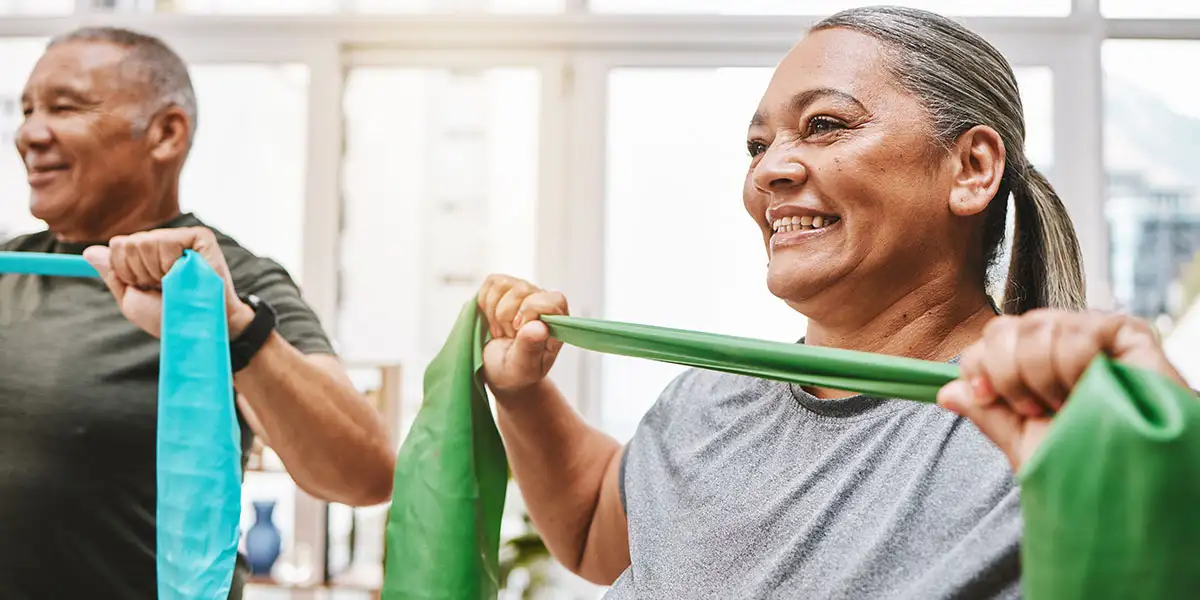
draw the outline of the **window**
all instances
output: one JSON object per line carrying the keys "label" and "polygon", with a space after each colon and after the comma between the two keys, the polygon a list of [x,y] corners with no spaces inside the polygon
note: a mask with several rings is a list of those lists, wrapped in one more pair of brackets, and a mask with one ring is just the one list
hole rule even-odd
{"label": "window", "polygon": [[326,13],[337,11],[339,0],[290,0],[283,2],[276,0],[152,0],[138,3],[141,10],[156,10],[162,12],[209,13],[230,14],[285,14]]}
{"label": "window", "polygon": [[354,12],[378,14],[397,13],[489,11],[502,12],[530,13],[562,11],[564,7],[565,0],[286,0],[158,0],[141,3],[143,9],[170,12],[232,14],[316,14],[342,12]]}
{"label": "window", "polygon": [[[747,164],[745,141],[746,126],[771,76],[772,68],[669,69],[614,69],[609,76],[604,307],[606,318],[789,341],[794,341],[804,334],[804,319],[768,292],[765,284],[766,256],[760,233],[742,205],[741,190]],[[608,355],[602,357],[601,425],[620,440],[629,438],[646,410],[681,367]]]}
{"label": "window", "polygon": [[[600,12],[651,13],[767,14],[798,14],[825,15],[870,3],[852,0],[651,0],[590,0],[589,5],[593,10]],[[967,2],[960,0],[899,0],[885,4],[904,5],[956,16],[1067,16],[1070,12],[1070,0],[982,0]]]}
{"label": "window", "polygon": [[1200,43],[1188,41],[1109,41],[1103,47],[1105,160],[1107,171],[1107,215],[1110,233],[1111,277],[1118,308],[1152,320],[1167,334],[1200,294],[1200,282],[1195,275],[1200,264],[1200,110],[1195,103],[1200,83],[1189,77],[1181,77],[1173,65],[1200,62]]}
{"label": "window", "polygon": [[383,14],[390,13],[437,12],[447,11],[464,12],[471,10],[516,13],[545,13],[562,11],[565,6],[565,0],[349,0],[347,8],[355,12]]}
{"label": "window", "polygon": [[1200,5],[1193,2],[1177,0],[1101,0],[1100,5],[1102,14],[1106,17],[1113,18],[1194,18],[1200,15]]}
{"label": "window", "polygon": [[75,11],[76,0],[0,0],[0,15],[27,16],[44,16],[69,14]]}
{"label": "window", "polygon": [[197,64],[190,68],[199,107],[199,121],[193,149],[183,172],[180,195],[183,210],[193,212],[206,223],[229,234],[253,252],[279,261],[297,281],[302,281],[302,263],[306,172],[308,67],[301,64]]}
{"label": "window", "polygon": [[22,234],[45,229],[45,224],[29,214],[29,190],[25,168],[21,158],[14,146],[15,134],[23,119],[20,97],[29,74],[44,50],[47,40],[32,38],[0,38],[0,64],[5,65],[0,71],[0,191],[0,241]]}
{"label": "window", "polygon": [[1017,80],[1022,102],[1026,124],[1026,133],[1025,148],[1027,157],[1038,169],[1049,177],[1054,165],[1053,72],[1049,67],[1017,67],[1013,69]]}
{"label": "window", "polygon": [[345,93],[346,151],[343,167],[344,219],[341,241],[341,290],[337,336],[342,354],[352,361],[401,362],[406,368],[404,397],[415,404],[405,406],[405,418],[411,419],[422,396],[420,373],[441,347],[464,303],[470,301],[488,272],[502,272],[534,280],[541,74],[529,68],[502,68],[468,71],[414,68],[366,67],[350,70]]}

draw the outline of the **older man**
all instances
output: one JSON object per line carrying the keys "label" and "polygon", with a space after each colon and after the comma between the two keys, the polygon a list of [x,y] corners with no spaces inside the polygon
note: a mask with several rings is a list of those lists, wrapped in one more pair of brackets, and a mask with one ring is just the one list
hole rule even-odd
{"label": "older man", "polygon": [[[158,39],[119,29],[97,28],[74,31],[52,41],[32,72],[22,97],[25,118],[15,143],[28,169],[32,214],[47,223],[50,229],[4,243],[2,250],[84,255],[104,276],[102,281],[17,275],[0,275],[0,598],[153,598],[156,594],[155,541],[155,443],[160,279],[186,248],[200,252],[224,279],[235,386],[245,401],[240,407],[244,451],[250,447],[254,429],[275,449],[300,487],[321,498],[354,505],[379,503],[390,495],[394,458],[382,421],[352,386],[315,317],[286,271],[278,263],[256,256],[179,208],[179,181],[197,122],[196,100],[184,62]],[[240,597],[244,576],[240,568],[231,596]]]}

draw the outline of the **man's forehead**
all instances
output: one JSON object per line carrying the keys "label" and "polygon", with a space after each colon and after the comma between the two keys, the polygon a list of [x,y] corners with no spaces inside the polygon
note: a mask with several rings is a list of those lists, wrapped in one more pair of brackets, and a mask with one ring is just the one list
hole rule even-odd
{"label": "man's forehead", "polygon": [[125,49],[109,43],[84,41],[69,41],[50,47],[38,62],[31,75],[30,82],[68,79],[75,80],[87,80],[93,82],[115,76],[126,53]]}

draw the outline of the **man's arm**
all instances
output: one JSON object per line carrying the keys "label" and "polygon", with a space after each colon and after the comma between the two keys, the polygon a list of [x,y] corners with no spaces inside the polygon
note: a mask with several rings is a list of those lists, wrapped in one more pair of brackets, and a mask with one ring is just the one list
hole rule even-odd
{"label": "man's arm", "polygon": [[[363,400],[336,359],[328,355],[304,354],[275,331],[244,368],[236,374],[233,381],[286,467],[301,488],[325,500],[357,505],[380,503],[389,497],[394,468],[390,442],[378,414]],[[162,279],[185,250],[196,250],[225,282],[225,300],[230,338],[235,340],[254,318],[254,311],[238,297],[228,265],[212,231],[199,227],[155,230],[111,239],[108,247],[90,247],[83,254],[102,276],[127,319],[157,338],[161,333],[162,301],[160,287]],[[279,327],[290,327],[288,319],[298,318],[293,310],[279,314]]]}
{"label": "man's arm", "polygon": [[585,423],[571,408],[555,385],[547,378],[525,391],[514,395],[495,392],[499,427],[504,439],[514,477],[520,488],[531,518],[553,555],[569,570],[594,583],[611,585],[630,564],[628,525],[620,494],[620,466],[623,448],[617,441]]}
{"label": "man's arm", "polygon": [[249,409],[248,421],[257,422],[265,439],[279,456],[298,486],[316,497],[349,505],[367,505],[385,502],[391,495],[395,458],[385,429],[376,411],[365,402],[336,358],[328,355],[303,355],[277,333],[273,333],[247,366],[234,376],[235,385]]}
{"label": "man's arm", "polygon": [[[234,285],[242,294],[253,294],[272,307],[277,316],[276,331],[234,380],[239,393],[239,406],[251,427],[277,453],[299,486],[316,497],[351,505],[375,504],[389,499],[394,475],[394,451],[380,416],[356,390],[336,356],[319,321],[284,268],[274,261],[241,255],[231,268],[241,274]],[[240,300],[230,323],[231,336],[237,338],[254,316]],[[280,377],[287,380],[281,383],[274,381]]]}

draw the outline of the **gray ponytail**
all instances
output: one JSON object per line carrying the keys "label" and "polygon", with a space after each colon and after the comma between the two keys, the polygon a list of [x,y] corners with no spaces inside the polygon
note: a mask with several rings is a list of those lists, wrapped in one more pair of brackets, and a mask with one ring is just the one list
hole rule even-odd
{"label": "gray ponytail", "polygon": [[1047,307],[1078,311],[1086,308],[1084,282],[1079,245],[1066,208],[1049,182],[1030,165],[1025,177],[1014,186],[1015,225],[1012,255],[1004,296],[1003,311],[1007,314],[1021,314],[1033,309]]}
{"label": "gray ponytail", "polygon": [[839,28],[852,30],[879,39],[888,49],[889,69],[900,85],[922,101],[933,124],[938,143],[948,149],[961,134],[978,125],[987,125],[998,131],[1006,150],[1006,167],[998,193],[988,207],[984,221],[983,252],[990,268],[997,267],[1003,246],[1008,197],[1011,192],[1015,209],[1015,231],[1003,305],[1006,314],[1018,314],[1040,307],[1081,310],[1086,306],[1080,249],[1069,214],[1048,181],[1030,165],[1024,151],[1025,128],[1023,110],[1015,76],[1003,55],[985,40],[953,20],[922,10],[887,6],[849,9],[818,22],[811,31]]}

